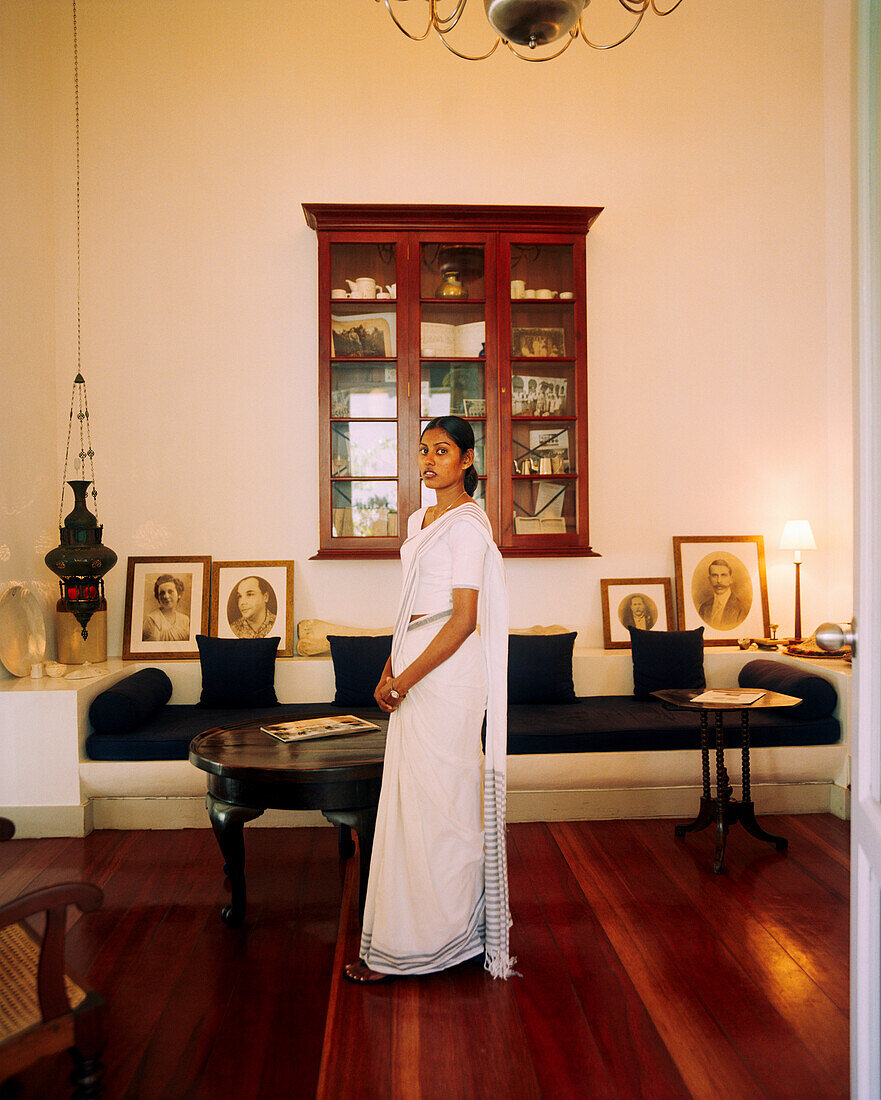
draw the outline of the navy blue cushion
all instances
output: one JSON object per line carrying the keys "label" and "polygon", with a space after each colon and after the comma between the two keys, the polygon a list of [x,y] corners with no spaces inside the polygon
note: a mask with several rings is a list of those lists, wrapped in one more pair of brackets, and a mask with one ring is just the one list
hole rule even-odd
{"label": "navy blue cushion", "polygon": [[278,703],[274,685],[276,653],[280,639],[276,637],[253,639],[223,639],[197,635],[202,675],[202,692],[199,706],[206,708],[268,707]]}
{"label": "navy blue cushion", "polygon": [[834,711],[837,704],[837,692],[831,683],[820,676],[798,668],[765,659],[758,659],[745,664],[741,670],[738,682],[741,687],[760,688],[802,698],[800,705],[788,709],[791,715],[799,719],[821,719],[829,717]]}
{"label": "navy blue cushion", "polygon": [[634,694],[638,699],[649,700],[653,691],[660,690],[693,688],[702,690],[706,685],[703,660],[703,626],[693,630],[659,632],[630,628],[634,684]]}
{"label": "navy blue cushion", "polygon": [[[212,709],[194,705],[167,705],[139,730],[126,736],[115,736],[93,733],[86,741],[86,754],[92,760],[125,761],[187,760],[190,743],[194,737],[207,730],[232,727],[246,722],[256,726],[284,719],[310,718],[342,713],[330,703],[282,704],[257,710],[251,708],[222,708]],[[365,713],[361,715],[376,721],[378,712],[374,709],[372,716]]]}
{"label": "navy blue cushion", "polygon": [[97,733],[112,735],[124,735],[138,728],[165,705],[172,696],[172,683],[164,671],[154,668],[146,668],[131,674],[96,696],[89,709],[89,721]]}
{"label": "navy blue cushion", "polygon": [[[698,749],[700,738],[698,716],[695,711],[670,708],[656,700],[641,702],[631,696],[578,698],[572,706],[511,705],[508,711],[508,751],[509,755],[581,752],[652,751]],[[92,734],[85,744],[89,759],[141,761],[187,758],[190,741],[204,730],[247,722],[254,723],[321,716],[339,712],[331,703],[283,704],[259,711],[259,718],[251,708],[210,710],[191,705],[165,705],[141,730],[122,736]],[[791,710],[759,710],[751,714],[751,743],[756,746],[833,744],[840,740],[840,725],[835,718],[791,721]],[[740,711],[725,713],[726,744],[736,746],[740,743]],[[345,708],[370,720],[378,720],[376,708]]]}
{"label": "navy blue cushion", "polygon": [[577,632],[563,634],[543,635],[509,635],[508,656],[508,701],[512,704],[572,704],[576,698],[574,689],[572,667],[573,648]]}
{"label": "navy blue cushion", "polygon": [[392,639],[391,635],[375,636],[328,636],[336,683],[335,705],[343,707],[377,707],[374,692],[390,655]]}
{"label": "navy blue cushion", "polygon": [[[699,715],[696,711],[669,707],[658,700],[640,701],[631,696],[579,697],[572,706],[510,706],[508,710],[508,755],[559,753],[698,750],[700,743]],[[792,712],[789,708],[753,711],[750,716],[750,734],[752,747],[834,744],[840,740],[840,727],[836,718],[796,721],[789,719]],[[741,742],[740,713],[738,709],[724,714],[725,745],[737,747]],[[714,726],[710,722],[710,741],[714,745]],[[695,774],[699,776],[699,763],[695,763]]]}

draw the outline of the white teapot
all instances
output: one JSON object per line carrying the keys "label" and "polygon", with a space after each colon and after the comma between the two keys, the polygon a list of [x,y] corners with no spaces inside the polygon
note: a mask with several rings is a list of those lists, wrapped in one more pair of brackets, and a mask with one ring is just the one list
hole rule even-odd
{"label": "white teapot", "polygon": [[368,277],[360,277],[355,280],[346,280],[351,292],[351,296],[357,298],[374,298],[376,295],[377,285],[375,279]]}

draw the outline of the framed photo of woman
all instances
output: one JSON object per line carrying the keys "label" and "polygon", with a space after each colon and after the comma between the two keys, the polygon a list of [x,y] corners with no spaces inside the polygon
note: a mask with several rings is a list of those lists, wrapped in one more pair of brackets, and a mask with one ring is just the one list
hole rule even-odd
{"label": "framed photo of woman", "polygon": [[207,556],[128,557],[122,659],[189,659],[198,657],[197,634],[207,632],[208,622],[211,557]]}
{"label": "framed photo of woman", "polygon": [[214,561],[212,572],[211,635],[222,638],[252,638],[277,637],[281,639],[276,656],[284,657],[293,656],[293,599],[294,561]]}
{"label": "framed photo of woman", "polygon": [[709,646],[733,645],[742,637],[767,637],[770,633],[770,623],[763,536],[676,536],[673,540],[676,586],[680,629],[704,628],[704,645]]}
{"label": "framed photo of woman", "polygon": [[604,644],[604,649],[631,649],[630,627],[661,632],[675,629],[671,578],[666,578],[601,579]]}

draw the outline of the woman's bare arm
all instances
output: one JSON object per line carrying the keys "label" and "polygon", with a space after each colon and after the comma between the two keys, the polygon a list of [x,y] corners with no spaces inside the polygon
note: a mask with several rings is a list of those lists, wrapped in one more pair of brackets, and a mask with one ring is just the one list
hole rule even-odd
{"label": "woman's bare arm", "polygon": [[[455,588],[451,591],[453,608],[449,619],[420,655],[406,668],[393,678],[395,689],[403,696],[418,682],[454,654],[463,643],[475,630],[477,622],[478,593],[475,589]],[[391,678],[388,665],[377,693],[377,700],[382,709],[391,712],[401,701],[390,698]]]}
{"label": "woman's bare arm", "polygon": [[389,656],[374,692],[374,697],[380,708],[388,712],[390,709],[381,695],[381,691],[387,680],[391,679],[391,656]]}

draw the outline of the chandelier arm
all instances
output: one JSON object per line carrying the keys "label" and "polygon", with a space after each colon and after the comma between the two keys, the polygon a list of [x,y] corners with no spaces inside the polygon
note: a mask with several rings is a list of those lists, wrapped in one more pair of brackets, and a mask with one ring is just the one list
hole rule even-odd
{"label": "chandelier arm", "polygon": [[601,44],[595,43],[589,39],[585,33],[582,20],[581,16],[578,23],[580,35],[587,45],[598,50],[606,50],[614,48],[620,45],[633,35],[640,24],[648,7],[647,5],[639,14],[632,28],[621,38],[614,42],[607,44]]}
{"label": "chandelier arm", "polygon": [[540,63],[552,60],[558,57],[569,48],[572,43],[578,36],[578,31],[570,31],[568,39],[561,48],[554,53],[546,56],[536,57],[523,54],[513,47],[510,42],[503,40],[508,49],[519,59],[530,63]]}
{"label": "chandelier arm", "polygon": [[446,37],[439,30],[438,36],[445,47],[453,54],[461,59],[472,61],[478,61],[486,59],[492,55],[498,47],[502,39],[498,36],[492,47],[485,53],[481,55],[467,55],[459,51],[447,42]]}
{"label": "chandelier arm", "polygon": [[464,12],[466,4],[469,0],[458,0],[455,8],[451,14],[447,16],[441,16],[437,10],[437,0],[431,0],[430,7],[432,15],[432,23],[439,34],[444,34],[455,27]]}
{"label": "chandelier arm", "polygon": [[434,7],[433,2],[430,6],[429,17],[429,21],[424,33],[418,35],[411,33],[408,29],[404,27],[395,14],[391,6],[391,0],[383,0],[384,5],[393,21],[400,31],[408,38],[414,41],[424,41],[428,36],[434,24],[433,19]]}
{"label": "chandelier arm", "polygon": [[654,6],[652,0],[619,0],[620,5],[632,14],[638,15],[644,12],[650,5]]}
{"label": "chandelier arm", "polygon": [[678,0],[669,8],[665,10],[659,9],[656,3],[656,0],[651,0],[651,7],[655,14],[659,16],[665,16],[671,14],[682,2],[682,0]]}

